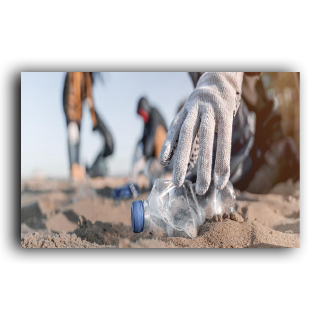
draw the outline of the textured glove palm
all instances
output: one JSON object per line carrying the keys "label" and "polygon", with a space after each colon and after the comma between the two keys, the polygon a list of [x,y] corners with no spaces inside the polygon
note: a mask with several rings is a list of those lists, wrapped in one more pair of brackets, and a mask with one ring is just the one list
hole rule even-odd
{"label": "textured glove palm", "polygon": [[[229,179],[230,173],[230,162],[233,119],[236,113],[240,103],[243,72],[207,72],[200,78],[196,88],[190,96],[182,109],[171,124],[161,151],[160,161],[163,166],[168,165],[175,153],[174,161],[173,182],[177,186],[181,186],[184,182],[187,171],[190,167],[190,157],[195,164],[198,157],[198,165],[196,191],[199,194],[204,194],[208,189],[211,181],[212,157],[215,131],[218,135],[217,140],[217,149],[214,174],[214,180],[215,186],[219,189],[223,189],[226,185]],[[198,134],[199,140],[199,149],[194,147],[194,141]]]}

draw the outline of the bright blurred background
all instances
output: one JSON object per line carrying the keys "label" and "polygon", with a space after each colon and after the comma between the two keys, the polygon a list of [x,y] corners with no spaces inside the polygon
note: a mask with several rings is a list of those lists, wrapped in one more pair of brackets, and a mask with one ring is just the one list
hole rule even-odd
{"label": "bright blurred background", "polygon": [[[169,126],[179,106],[189,95],[194,88],[187,72],[103,72],[100,79],[96,79],[93,89],[93,96],[96,109],[112,133],[115,144],[114,154],[108,158],[109,172],[111,176],[126,176],[129,172],[135,147],[143,132],[143,120],[136,114],[137,102],[141,96],[146,96],[149,100],[151,105],[158,108]],[[61,72],[22,72],[21,77],[21,179],[27,179],[35,175],[56,178],[67,178],[69,174],[66,121],[62,101],[63,88],[66,73]],[[293,73],[265,72],[263,76],[263,82],[268,96],[277,98],[279,111],[283,119],[283,127],[286,135],[293,137],[299,151],[300,144],[300,116],[299,95],[295,78]],[[92,131],[92,122],[88,107],[84,103],[84,111],[81,126],[81,148],[80,152],[82,165],[91,165],[100,150],[101,139],[98,133]]]}
{"label": "bright blurred background", "polygon": [[[110,176],[124,176],[128,174],[131,164],[134,150],[138,141],[142,136],[144,124],[142,118],[136,114],[138,100],[142,96],[146,96],[149,100],[151,105],[158,108],[169,125],[177,111],[178,106],[193,91],[193,84],[187,72],[111,72],[101,74],[103,80],[97,78],[93,87],[93,96],[96,109],[112,133],[115,145],[114,154],[107,159]],[[21,78],[21,179],[27,179],[35,175],[58,178],[68,178],[69,170],[66,123],[62,100],[64,82],[66,73],[60,72],[22,72]],[[91,165],[101,148],[101,139],[98,133],[92,131],[92,122],[88,107],[84,103],[84,111],[81,126],[81,144],[80,149],[81,164],[87,164]]]}

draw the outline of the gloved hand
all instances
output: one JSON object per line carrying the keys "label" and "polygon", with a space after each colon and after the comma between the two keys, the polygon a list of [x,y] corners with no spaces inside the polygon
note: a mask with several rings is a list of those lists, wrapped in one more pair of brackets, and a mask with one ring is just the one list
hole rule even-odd
{"label": "gloved hand", "polygon": [[[240,103],[243,72],[206,72],[199,80],[196,88],[189,97],[182,109],[171,124],[161,151],[160,161],[163,166],[168,166],[175,152],[173,176],[173,183],[177,186],[181,186],[184,182],[188,167],[189,160],[192,155],[194,164],[197,157],[198,149],[199,151],[196,190],[197,194],[204,194],[208,190],[211,180],[212,158],[215,130],[218,134],[217,145],[217,149],[214,174],[214,181],[216,188],[223,189],[226,185],[229,179],[230,173],[230,162],[233,119],[236,113]],[[199,148],[192,145],[198,133],[199,137]]]}

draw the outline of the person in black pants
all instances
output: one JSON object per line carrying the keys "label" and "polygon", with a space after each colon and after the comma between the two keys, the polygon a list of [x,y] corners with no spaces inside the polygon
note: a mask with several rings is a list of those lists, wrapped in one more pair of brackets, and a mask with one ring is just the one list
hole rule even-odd
{"label": "person in black pants", "polygon": [[88,104],[93,124],[93,131],[99,132],[102,137],[103,141],[102,151],[98,155],[91,168],[87,168],[88,174],[93,177],[98,176],[103,176],[107,175],[107,168],[105,164],[105,159],[113,153],[114,145],[112,136],[96,110],[94,105],[92,93],[93,79],[93,72],[68,72],[66,75],[63,93],[63,108],[65,113],[68,132],[68,145],[70,169],[71,176],[74,180],[81,181],[83,180],[85,173],[84,167],[80,165],[80,137],[81,123],[83,108],[83,102],[86,100]]}

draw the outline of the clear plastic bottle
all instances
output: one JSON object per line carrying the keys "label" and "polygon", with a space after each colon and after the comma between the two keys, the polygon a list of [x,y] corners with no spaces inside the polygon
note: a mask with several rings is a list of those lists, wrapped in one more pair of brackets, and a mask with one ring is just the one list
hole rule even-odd
{"label": "clear plastic bottle", "polygon": [[[197,199],[200,207],[204,212],[204,214],[207,219],[211,219],[215,215],[220,215],[226,213],[230,214],[235,210],[236,196],[233,187],[232,183],[229,181],[224,189],[218,190],[215,188],[213,182],[210,186],[206,194],[202,195],[197,195]],[[195,190],[195,185],[193,185],[193,186]]]}
{"label": "clear plastic bottle", "polygon": [[147,201],[133,201],[131,209],[131,214],[132,228],[135,233],[139,233],[148,230],[158,236],[180,237],[195,238],[197,235],[199,227],[202,225],[205,219],[204,215],[198,204],[191,181],[187,181],[179,188],[175,187],[172,182],[168,180],[158,179],[155,182]]}
{"label": "clear plastic bottle", "polygon": [[195,194],[195,186],[191,182],[186,180],[182,186],[177,189],[170,180],[157,179],[147,201],[133,201],[131,209],[131,216],[132,228],[135,233],[139,233],[143,231],[150,231],[158,236],[180,237],[195,238],[197,235],[199,227],[203,224],[206,218],[209,219],[215,214],[232,213],[234,209],[236,197],[231,182],[228,182],[227,186],[222,190],[217,190],[212,183],[208,191],[205,195],[200,196]]}

